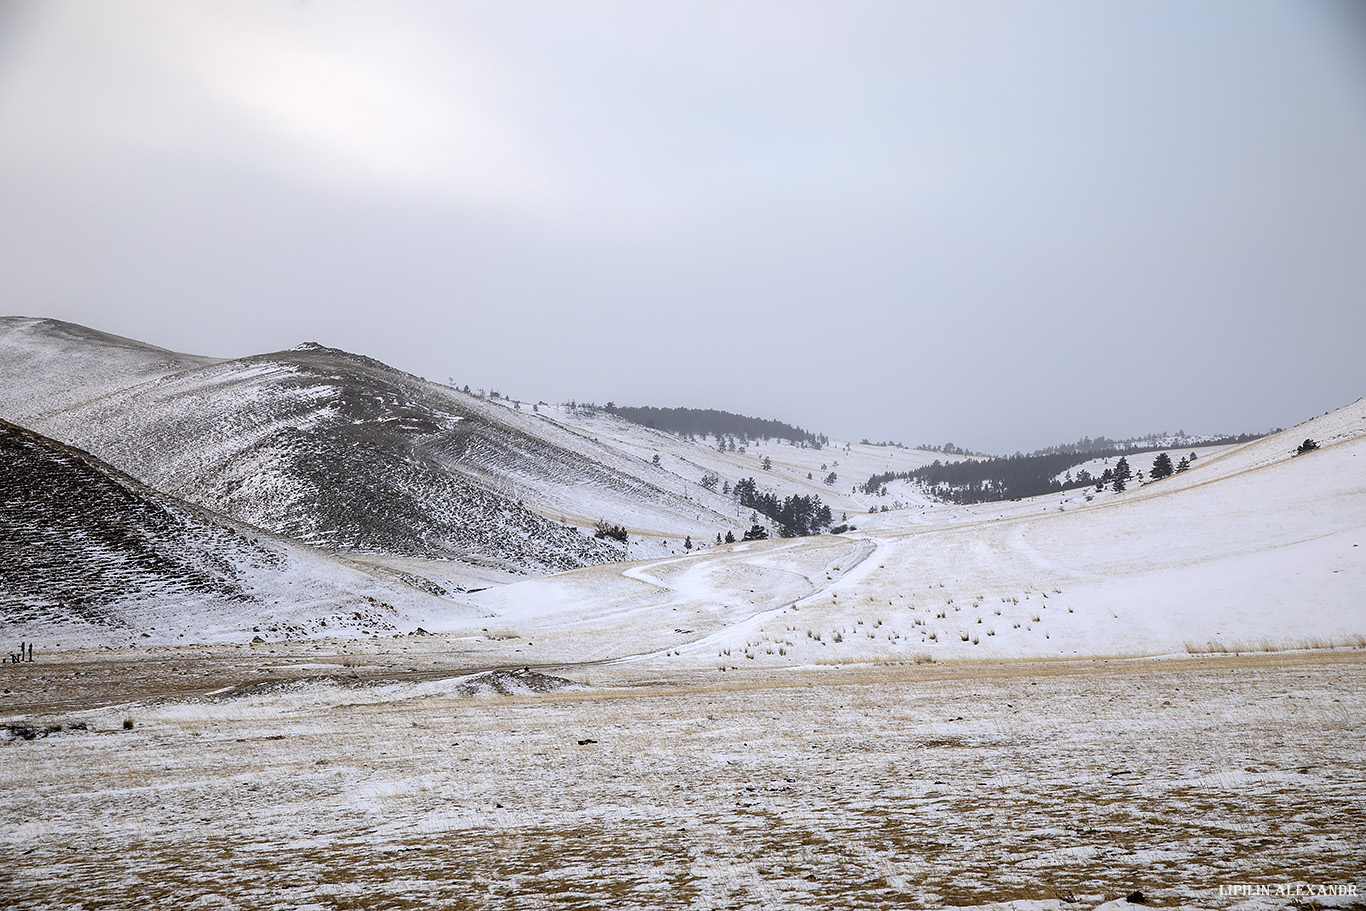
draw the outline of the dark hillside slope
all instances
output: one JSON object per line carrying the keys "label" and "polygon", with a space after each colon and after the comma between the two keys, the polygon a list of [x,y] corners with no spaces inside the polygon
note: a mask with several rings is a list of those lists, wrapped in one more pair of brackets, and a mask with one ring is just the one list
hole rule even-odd
{"label": "dark hillside slope", "polygon": [[0,421],[0,631],[13,640],[122,642],[245,639],[258,632],[268,636],[390,632],[412,624],[412,615],[428,618],[463,608],[433,594],[431,583],[415,586],[390,573],[377,575],[231,521],[148,488],[91,455],[8,422]]}
{"label": "dark hillside slope", "polygon": [[288,562],[285,554],[257,544],[232,528],[207,522],[177,508],[93,457],[12,424],[0,420],[0,539],[4,544],[0,567],[0,605],[7,621],[23,621],[56,616],[98,624],[118,623],[120,614],[110,607],[129,598],[192,599],[203,601],[250,601],[239,577],[239,564],[279,570]]}

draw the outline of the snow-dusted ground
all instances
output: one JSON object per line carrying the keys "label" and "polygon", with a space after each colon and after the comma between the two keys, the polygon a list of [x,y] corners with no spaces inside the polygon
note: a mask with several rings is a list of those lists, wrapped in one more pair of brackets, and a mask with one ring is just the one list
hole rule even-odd
{"label": "snow-dusted ground", "polygon": [[[677,665],[724,667],[1031,657],[1126,656],[1366,645],[1366,399],[1278,435],[1204,456],[1188,472],[1118,494],[1076,492],[1015,502],[905,510],[906,521],[838,536],[713,546],[692,554],[595,567],[487,590],[467,599],[487,618],[556,661],[644,655]],[[1308,435],[1320,440],[1320,450],[1296,458],[1293,447]],[[470,631],[464,620],[438,627],[449,632]]]}
{"label": "snow-dusted ground", "polygon": [[[321,681],[265,687],[244,695],[77,710],[28,719],[37,739],[0,738],[0,869],[7,871],[6,902],[27,909],[90,907],[151,908],[804,908],[1011,907],[1020,911],[1088,909],[1138,890],[1157,907],[1260,909],[1362,904],[1362,719],[1366,717],[1366,666],[1359,652],[1063,663],[988,663],[648,676],[662,667],[604,666],[558,672],[581,687],[527,674],[360,686]],[[379,642],[356,662],[424,663],[409,639],[400,659]],[[1324,899],[1326,889],[1358,895]],[[273,658],[299,666],[301,654]]]}

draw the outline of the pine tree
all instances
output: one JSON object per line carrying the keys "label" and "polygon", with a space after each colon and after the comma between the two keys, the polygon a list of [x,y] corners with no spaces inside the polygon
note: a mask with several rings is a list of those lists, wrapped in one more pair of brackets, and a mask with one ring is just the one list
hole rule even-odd
{"label": "pine tree", "polygon": [[1167,452],[1162,452],[1153,461],[1150,475],[1153,480],[1159,480],[1171,476],[1174,471],[1170,457]]}
{"label": "pine tree", "polygon": [[1117,493],[1125,492],[1128,480],[1132,477],[1132,472],[1126,458],[1121,456],[1116,465],[1113,477],[1112,489]]}

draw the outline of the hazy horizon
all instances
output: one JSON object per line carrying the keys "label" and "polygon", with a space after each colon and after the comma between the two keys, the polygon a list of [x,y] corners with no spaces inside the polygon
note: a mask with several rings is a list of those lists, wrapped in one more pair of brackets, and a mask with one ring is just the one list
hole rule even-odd
{"label": "hazy horizon", "polygon": [[108,6],[59,1],[0,4],[0,311],[62,319],[176,350],[232,358],[315,341],[372,356],[407,372],[524,398],[712,408],[785,421],[838,438],[932,442],[1008,454],[1100,435],[1258,432],[1303,421],[1366,394],[1358,340],[1366,335],[1366,16],[1345,2],[1051,3],[440,4],[137,2]]}

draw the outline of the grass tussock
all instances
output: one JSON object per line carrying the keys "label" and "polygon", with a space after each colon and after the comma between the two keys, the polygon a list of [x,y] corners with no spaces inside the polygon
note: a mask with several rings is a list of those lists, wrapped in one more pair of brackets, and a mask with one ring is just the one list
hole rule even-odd
{"label": "grass tussock", "polygon": [[1223,640],[1213,639],[1202,642],[1186,642],[1184,646],[1186,653],[1194,655],[1234,655],[1260,652],[1265,653],[1310,650],[1329,650],[1343,648],[1366,648],[1366,634],[1354,633],[1331,637],[1312,637],[1276,640],[1264,638],[1255,641],[1247,640]]}

